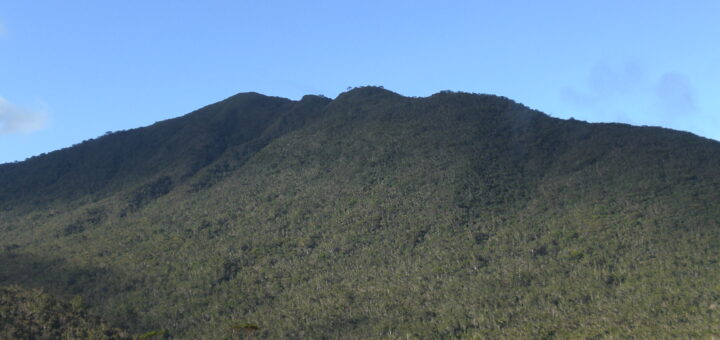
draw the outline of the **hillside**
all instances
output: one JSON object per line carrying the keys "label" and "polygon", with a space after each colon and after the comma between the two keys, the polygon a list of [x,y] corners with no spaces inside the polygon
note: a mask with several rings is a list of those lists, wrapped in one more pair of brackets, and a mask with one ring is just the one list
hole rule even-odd
{"label": "hillside", "polygon": [[0,285],[39,287],[58,296],[81,296],[92,313],[136,334],[162,329],[180,339],[265,338],[659,338],[720,336],[720,143],[686,133],[658,128],[555,119],[503,97],[445,92],[425,98],[407,98],[381,88],[365,87],[345,92],[333,100],[312,95],[296,101],[250,93],[240,94],[187,115],[139,129],[117,132],[19,163],[0,165]]}
{"label": "hillside", "polygon": [[5,339],[113,339],[122,340],[132,338],[120,330],[109,327],[101,320],[95,317],[89,316],[82,305],[82,300],[79,296],[73,299],[72,303],[64,303],[38,290],[29,290],[18,287],[0,287],[0,338]]}

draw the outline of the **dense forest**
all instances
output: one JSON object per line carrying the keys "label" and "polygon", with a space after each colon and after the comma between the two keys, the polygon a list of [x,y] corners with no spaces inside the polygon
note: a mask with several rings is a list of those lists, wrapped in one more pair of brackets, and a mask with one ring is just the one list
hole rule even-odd
{"label": "dense forest", "polygon": [[57,299],[45,293],[39,289],[30,290],[15,286],[0,287],[0,339],[45,339],[49,340],[66,339],[107,339],[128,340],[133,338],[121,330],[109,326],[97,317],[90,316],[84,308],[82,297],[75,295],[68,303]]}
{"label": "dense forest", "polygon": [[331,98],[308,95],[297,101],[251,93],[239,94],[186,115],[138,129],[117,132],[20,162],[0,165],[0,304],[1,336],[12,338],[171,338],[180,339],[311,338],[364,339],[489,338],[493,339],[708,338],[720,335],[720,143],[687,133],[659,128],[556,119],[503,97],[445,91],[425,98],[405,97],[379,87],[360,87]]}

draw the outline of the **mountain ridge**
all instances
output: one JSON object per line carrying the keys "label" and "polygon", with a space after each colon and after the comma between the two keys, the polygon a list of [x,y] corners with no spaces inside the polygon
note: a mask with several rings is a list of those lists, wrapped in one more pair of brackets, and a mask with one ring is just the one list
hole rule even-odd
{"label": "mountain ridge", "polygon": [[[233,112],[228,111],[246,110],[255,103],[267,101],[261,109],[274,113],[275,109],[293,104],[289,99],[265,96],[252,92],[235,95],[217,103],[206,106],[181,117],[161,121],[146,127],[111,133],[66,148],[30,158],[23,162],[0,164],[0,188],[6,189],[9,185],[15,192],[0,192],[0,203],[16,198],[5,198],[21,190],[18,188],[36,190],[40,187],[52,193],[55,183],[80,178],[72,170],[83,166],[94,169],[99,175],[94,178],[82,178],[82,182],[77,182],[62,186],[58,190],[68,190],[68,186],[80,186],[80,193],[73,193],[61,199],[74,198],[94,192],[103,190],[106,185],[113,186],[114,179],[124,185],[130,185],[138,183],[127,183],[123,176],[147,176],[153,173],[166,171],[170,168],[186,168],[181,170],[175,170],[173,177],[182,178],[191,176],[201,168],[215,160],[226,149],[228,144],[247,143],[258,137],[252,134],[270,125],[275,116],[261,117],[250,116],[258,121],[234,122]],[[23,175],[30,169],[49,172],[44,181],[22,181]],[[109,154],[109,158],[93,159],[88,162],[71,165],[73,159],[101,153]],[[196,154],[184,164],[173,163],[173,159],[180,159],[182,153]],[[182,148],[183,144],[194,145],[195,149]],[[115,164],[129,164],[125,168],[119,167]],[[250,127],[243,131],[238,124]],[[156,145],[147,151],[147,145]],[[2,182],[2,178],[11,180]]]}

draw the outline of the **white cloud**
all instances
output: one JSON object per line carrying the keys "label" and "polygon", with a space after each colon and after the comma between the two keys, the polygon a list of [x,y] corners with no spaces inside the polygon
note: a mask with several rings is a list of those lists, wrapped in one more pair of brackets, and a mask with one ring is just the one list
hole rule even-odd
{"label": "white cloud", "polygon": [[0,97],[0,135],[19,133],[29,133],[44,128],[47,122],[47,114],[42,111],[31,110],[19,107]]}

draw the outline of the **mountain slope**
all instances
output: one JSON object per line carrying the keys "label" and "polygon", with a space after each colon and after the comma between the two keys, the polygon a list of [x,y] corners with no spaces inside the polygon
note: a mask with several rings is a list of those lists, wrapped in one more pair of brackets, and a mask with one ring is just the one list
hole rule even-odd
{"label": "mountain slope", "polygon": [[27,201],[37,204],[43,204],[59,200],[72,200],[89,196],[95,198],[102,197],[126,187],[131,187],[160,175],[166,177],[171,187],[177,182],[181,182],[216,160],[230,147],[243,147],[235,158],[244,159],[266,144],[274,135],[299,127],[307,116],[330,100],[309,96],[297,103],[281,98],[272,98],[253,93],[243,93],[213,104],[182,117],[157,123],[149,127],[107,134],[101,138],[84,142],[72,147],[29,159],[24,162],[0,165],[0,206]]}
{"label": "mountain slope", "polygon": [[71,304],[63,303],[38,290],[28,290],[17,287],[0,287],[0,336],[4,339],[121,339],[132,339],[121,330],[109,327],[99,319],[87,315],[83,308],[81,299],[75,298]]}
{"label": "mountain slope", "polygon": [[[258,325],[257,336],[277,338],[458,337],[661,337],[718,335],[720,224],[720,143],[666,129],[557,120],[501,97],[445,92],[425,98],[407,98],[376,87],[347,91],[334,100],[311,96],[297,102],[252,94],[240,95],[177,119],[96,140],[18,164],[3,165],[3,198],[0,283],[40,286],[59,294],[82,294],[93,311],[120,326],[139,332],[164,328],[180,338],[219,338],[236,336],[248,324]],[[98,168],[98,178],[111,178],[85,190],[64,190],[96,172],[78,165],[62,171],[51,165],[66,157],[76,157]],[[99,150],[93,157],[123,158],[112,176],[103,173],[101,161],[86,161],[80,149]],[[137,143],[136,136],[165,136],[156,143]],[[42,172],[30,173],[38,164],[51,164]],[[104,147],[119,137],[116,149]],[[22,187],[28,194],[9,195]],[[21,186],[10,183],[52,183]]]}

